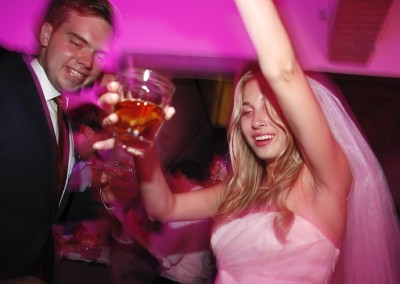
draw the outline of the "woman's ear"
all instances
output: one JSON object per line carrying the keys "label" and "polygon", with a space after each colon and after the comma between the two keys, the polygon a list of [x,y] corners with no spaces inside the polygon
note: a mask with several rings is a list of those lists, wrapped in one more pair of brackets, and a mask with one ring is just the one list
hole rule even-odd
{"label": "woman's ear", "polygon": [[47,47],[53,30],[53,26],[50,23],[46,22],[42,24],[40,31],[39,39],[42,46]]}

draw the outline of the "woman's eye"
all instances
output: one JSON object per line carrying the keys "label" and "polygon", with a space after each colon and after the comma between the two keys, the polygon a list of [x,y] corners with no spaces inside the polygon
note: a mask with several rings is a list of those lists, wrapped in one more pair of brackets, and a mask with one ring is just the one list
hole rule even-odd
{"label": "woman's eye", "polygon": [[106,55],[103,53],[95,53],[95,54],[94,56],[96,61],[99,62],[103,62],[105,59]]}
{"label": "woman's eye", "polygon": [[249,116],[252,112],[252,110],[246,109],[247,110],[242,110],[241,114],[243,115],[241,116]]}

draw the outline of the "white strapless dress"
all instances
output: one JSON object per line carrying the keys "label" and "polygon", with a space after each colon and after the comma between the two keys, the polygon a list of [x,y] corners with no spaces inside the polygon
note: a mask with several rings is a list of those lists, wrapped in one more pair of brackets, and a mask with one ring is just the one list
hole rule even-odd
{"label": "white strapless dress", "polygon": [[238,283],[242,284],[273,283],[328,283],[333,271],[339,255],[339,250],[334,245],[321,231],[308,221],[296,215],[293,225],[288,235],[286,243],[280,243],[275,236],[273,229],[273,220],[277,212],[259,212],[248,214],[241,218],[232,220],[217,227],[214,231],[211,238],[211,244],[217,261],[218,273],[215,283]]}

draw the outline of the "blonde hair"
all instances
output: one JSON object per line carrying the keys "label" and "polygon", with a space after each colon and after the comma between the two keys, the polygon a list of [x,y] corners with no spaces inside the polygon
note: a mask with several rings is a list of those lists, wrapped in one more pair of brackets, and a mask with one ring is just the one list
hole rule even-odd
{"label": "blonde hair", "polygon": [[228,138],[231,161],[232,175],[224,189],[223,199],[217,214],[217,218],[229,218],[261,208],[275,208],[278,213],[274,221],[274,227],[276,235],[280,240],[284,240],[286,235],[290,228],[293,221],[293,213],[289,210],[285,204],[286,198],[292,187],[297,177],[303,162],[302,158],[295,141],[286,124],[273,96],[265,100],[267,112],[275,124],[283,130],[287,136],[285,148],[276,160],[276,165],[272,174],[271,172],[272,180],[263,185],[263,181],[266,176],[266,162],[256,156],[243,138],[240,123],[241,117],[242,99],[244,87],[250,80],[258,80],[264,95],[271,95],[271,90],[266,81],[258,69],[253,69],[245,74],[238,82],[234,95],[231,115],[228,127]]}

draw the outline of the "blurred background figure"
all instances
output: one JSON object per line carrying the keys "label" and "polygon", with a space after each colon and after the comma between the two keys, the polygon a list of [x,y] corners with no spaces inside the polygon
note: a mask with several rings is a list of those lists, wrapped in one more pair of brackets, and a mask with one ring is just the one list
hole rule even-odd
{"label": "blurred background figure", "polygon": [[59,260],[56,264],[54,283],[110,283],[109,267],[110,261],[110,239],[111,217],[101,200],[100,189],[103,183],[102,176],[98,172],[109,152],[95,152],[92,146],[94,142],[107,138],[111,135],[102,128],[101,121],[105,116],[105,112],[95,104],[86,103],[77,106],[68,112],[74,136],[74,140],[76,160],[66,189],[71,195],[65,212],[54,227],[57,254]]}
{"label": "blurred background figure", "polygon": [[230,172],[230,163],[229,154],[224,155],[216,154],[212,157],[212,161],[210,167],[210,182],[213,183],[217,183],[222,182],[226,179]]}
{"label": "blurred background figure", "polygon": [[56,266],[54,283],[60,284],[75,283],[102,283],[106,284],[145,283],[151,283],[156,274],[157,262],[147,251],[129,237],[126,230],[116,217],[141,200],[137,198],[135,169],[132,158],[123,151],[117,149],[95,152],[92,146],[94,142],[107,138],[111,135],[101,127],[101,122],[105,115],[104,111],[96,105],[91,103],[87,103],[77,106],[68,113],[73,128],[76,153],[76,161],[67,188],[71,195],[66,212],[61,217],[54,230],[59,261]]}
{"label": "blurred background figure", "polygon": [[112,219],[110,231],[111,242],[110,261],[111,276],[110,283],[115,284],[143,284],[152,283],[158,270],[158,264],[155,258],[139,243],[134,240],[129,234],[125,226],[121,221],[125,213],[131,208],[135,208],[135,217],[141,220],[141,225],[148,230],[158,230],[158,224],[150,221],[147,217],[142,207],[140,198],[138,194],[135,168],[133,161],[129,155],[120,149],[114,149],[109,154],[102,167],[102,186],[100,191],[102,202],[109,211]]}
{"label": "blurred background figure", "polygon": [[[189,221],[169,222],[162,224],[158,230],[150,229],[143,224],[147,217],[140,203],[140,208],[143,213],[138,214],[137,208],[130,208],[126,213],[124,217],[123,223],[131,238],[138,242],[144,247],[157,259],[159,268],[153,283],[183,283],[188,284],[213,283],[215,278],[216,270],[214,259],[209,243],[212,220],[208,219]],[[215,155],[209,170],[203,169],[199,164],[192,160],[183,160],[172,167],[168,176],[168,180],[175,193],[182,193],[201,189],[204,185],[217,182],[211,179],[209,172],[222,182],[228,173],[226,160],[220,155]]]}

